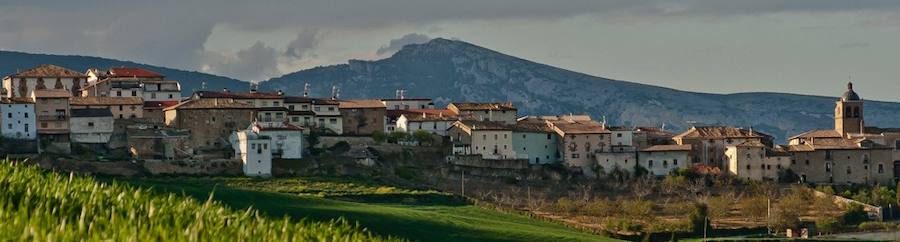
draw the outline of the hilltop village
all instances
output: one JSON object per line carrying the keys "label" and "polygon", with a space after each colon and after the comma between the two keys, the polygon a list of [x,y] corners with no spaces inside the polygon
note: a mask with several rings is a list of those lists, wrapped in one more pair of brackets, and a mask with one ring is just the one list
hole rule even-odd
{"label": "hilltop village", "polygon": [[[513,103],[450,102],[446,107],[435,107],[431,98],[408,98],[401,89],[394,98],[340,99],[337,90],[328,97],[311,97],[308,93],[261,92],[253,85],[247,90],[198,90],[184,97],[179,82],[152,71],[131,67],[76,71],[53,65],[42,65],[3,77],[0,104],[4,152],[74,155],[87,152],[104,155],[105,159],[153,161],[189,161],[239,160],[244,174],[250,176],[272,176],[273,160],[298,160],[307,155],[322,138],[352,143],[361,138],[386,139],[399,145],[417,146],[436,141],[447,144],[447,162],[460,165],[473,164],[492,166],[559,164],[576,173],[592,178],[618,172],[642,173],[663,176],[680,169],[729,174],[743,179],[838,184],[891,184],[900,174],[900,128],[865,127],[864,102],[850,83],[835,104],[833,128],[804,132],[789,138],[785,145],[777,145],[772,136],[747,128],[720,126],[697,126],[682,132],[673,132],[656,127],[625,127],[608,125],[587,115],[522,116]],[[356,154],[361,164],[372,164],[372,154],[364,149]]]}

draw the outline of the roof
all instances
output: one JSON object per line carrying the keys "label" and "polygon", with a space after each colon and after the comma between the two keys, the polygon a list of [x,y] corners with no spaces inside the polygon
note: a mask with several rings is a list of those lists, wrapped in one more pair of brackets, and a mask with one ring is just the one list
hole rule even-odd
{"label": "roof", "polygon": [[791,139],[804,138],[843,138],[843,137],[840,133],[835,130],[831,129],[827,130],[813,130],[802,133],[792,137],[789,138]]}
{"label": "roof", "polygon": [[76,117],[113,117],[112,113],[111,113],[110,109],[106,108],[90,108],[86,109],[73,109],[69,112],[71,112],[71,117],[75,118]]}
{"label": "roof", "polygon": [[148,78],[164,78],[163,75],[155,72],[140,68],[134,67],[118,67],[114,68],[110,68],[108,71],[108,77],[127,77]]}
{"label": "roof", "polygon": [[145,101],[144,104],[144,108],[164,108],[169,107],[175,105],[179,103],[179,101]]}
{"label": "roof", "polygon": [[687,131],[673,137],[674,139],[681,138],[705,138],[709,139],[726,138],[770,138],[771,136],[760,132],[747,130],[741,128],[722,126],[704,126],[702,127],[693,127]]}
{"label": "roof", "polygon": [[261,131],[301,131],[304,129],[301,127],[297,126],[287,123],[264,123],[254,122],[256,123],[252,124],[255,128]]}
{"label": "roof", "polygon": [[423,113],[437,115],[443,114],[445,116],[456,116],[456,113],[448,109],[397,109],[393,110],[386,110],[385,116],[392,119],[396,119],[405,114],[409,115],[416,114],[421,114]]}
{"label": "roof", "polygon": [[900,128],[888,128],[870,127],[865,127],[865,133],[871,134],[875,134],[894,133],[900,133]]}
{"label": "roof", "polygon": [[75,106],[114,105],[143,105],[144,103],[142,97],[110,97],[91,96],[87,97],[72,97],[70,100],[70,105]]}
{"label": "roof", "polygon": [[768,157],[779,156],[789,156],[793,155],[791,154],[786,146],[778,145],[777,145],[772,148],[767,148],[765,149],[767,158]]}
{"label": "roof", "polygon": [[0,103],[5,104],[33,104],[34,102],[31,98],[21,97],[16,97],[10,98],[2,97],[4,98],[0,98]]}
{"label": "roof", "polygon": [[736,147],[766,147],[763,143],[758,140],[748,140],[741,143],[734,145]]}
{"label": "roof", "polygon": [[518,118],[519,121],[526,120],[530,120],[535,122],[554,121],[590,121],[593,119],[588,115],[577,115],[570,114],[566,115],[559,115],[537,116],[526,116]]}
{"label": "roof", "polygon": [[286,107],[261,107],[256,109],[259,111],[285,111],[283,112],[289,111]]}
{"label": "roof", "polygon": [[551,123],[562,132],[566,134],[592,134],[609,133],[609,130],[605,128],[603,124],[595,121],[556,121]]}
{"label": "roof", "polygon": [[382,98],[384,99],[380,99],[380,101],[432,101],[432,99],[430,98]]}
{"label": "roof", "polygon": [[203,98],[221,98],[244,99],[284,99],[284,96],[277,93],[259,92],[228,92],[206,91],[197,91],[193,95]]}
{"label": "roof", "polygon": [[551,133],[555,132],[551,126],[546,122],[540,120],[534,119],[520,119],[516,124],[515,131],[520,132],[548,133]]}
{"label": "roof", "polygon": [[15,74],[9,76],[12,77],[62,77],[83,78],[88,77],[83,73],[62,67],[48,64],[44,64],[28,70],[18,72]]}
{"label": "roof", "polygon": [[416,122],[439,121],[455,121],[460,119],[457,116],[452,114],[450,115],[446,115],[442,113],[432,114],[423,112],[421,113],[413,113],[401,114],[406,118],[408,122]]}
{"label": "roof", "polygon": [[689,145],[655,145],[643,149],[640,151],[645,152],[653,152],[672,151],[691,151],[693,146]]}
{"label": "roof", "polygon": [[513,111],[518,110],[510,103],[451,103],[449,104],[455,106],[458,110],[463,111],[469,111],[490,110],[500,111],[502,110],[509,111]]}
{"label": "roof", "polygon": [[502,122],[492,121],[463,120],[461,120],[454,123],[464,126],[471,130],[512,130],[516,127]]}
{"label": "roof", "polygon": [[163,110],[188,109],[257,109],[253,106],[248,104],[232,101],[234,100],[205,99],[200,99],[198,100],[191,100],[185,101],[175,105],[166,108]]}
{"label": "roof", "polygon": [[285,96],[284,98],[284,102],[287,103],[311,103],[312,98],[307,97],[293,96]]}
{"label": "roof", "polygon": [[650,136],[671,137],[675,136],[675,134],[655,127],[638,127],[634,129],[635,131],[644,133]]}
{"label": "roof", "polygon": [[40,90],[35,90],[33,91],[34,95],[34,97],[39,98],[68,98],[72,96],[69,90],[61,89],[38,89]]}
{"label": "roof", "polygon": [[869,149],[892,149],[892,147],[881,145],[865,139],[816,139],[811,142],[807,142],[804,144],[786,146],[786,151],[797,152],[806,152],[820,150],[846,150]]}
{"label": "roof", "polygon": [[313,105],[338,105],[340,104],[337,100],[327,99],[314,98],[310,100]]}
{"label": "roof", "polygon": [[345,109],[353,109],[374,108],[385,108],[385,105],[380,100],[374,99],[361,99],[357,100],[341,100],[338,108]]}
{"label": "roof", "polygon": [[633,131],[633,129],[627,127],[621,126],[608,126],[607,129],[611,131]]}
{"label": "roof", "polygon": [[853,85],[850,81],[847,85],[847,91],[845,91],[841,97],[841,101],[860,101],[861,99],[857,93],[853,90]]}
{"label": "roof", "polygon": [[316,114],[315,113],[307,110],[308,111],[288,111],[288,115],[307,115],[311,116]]}

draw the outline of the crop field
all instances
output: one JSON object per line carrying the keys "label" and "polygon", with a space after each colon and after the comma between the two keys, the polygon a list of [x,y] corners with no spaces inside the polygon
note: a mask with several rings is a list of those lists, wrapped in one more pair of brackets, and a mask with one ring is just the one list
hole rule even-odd
{"label": "crop field", "polygon": [[[243,241],[377,241],[397,239],[378,237],[351,223],[339,220],[319,219],[312,221],[281,216],[274,217],[264,216],[256,210],[243,206],[237,211],[209,198],[209,191],[198,194],[197,199],[173,194],[164,194],[114,181],[102,182],[90,177],[63,175],[4,160],[0,164],[0,240],[49,241],[218,241],[239,239]],[[244,200],[254,200],[251,194],[224,193],[222,197]]]}
{"label": "crop field", "polygon": [[555,223],[537,220],[522,215],[499,212],[470,205],[452,195],[435,191],[403,189],[360,181],[332,178],[287,178],[265,179],[239,178],[144,178],[125,180],[135,185],[202,198],[214,191],[214,199],[237,209],[253,208],[270,217],[281,217],[304,218],[316,221],[330,221],[340,218],[356,223],[379,236],[388,236],[417,241],[615,241],[609,238],[584,232]]}

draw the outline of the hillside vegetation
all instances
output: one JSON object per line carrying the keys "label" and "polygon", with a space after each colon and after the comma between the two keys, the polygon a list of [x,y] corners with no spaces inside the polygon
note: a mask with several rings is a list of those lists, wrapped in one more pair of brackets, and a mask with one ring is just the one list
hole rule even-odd
{"label": "hillside vegetation", "polygon": [[341,220],[332,220],[316,222],[306,221],[295,221],[286,216],[278,219],[262,216],[257,210],[249,208],[239,212],[213,200],[208,190],[203,197],[209,198],[204,202],[173,194],[165,195],[117,182],[100,182],[92,178],[42,171],[38,168],[3,160],[0,165],[0,240],[49,241],[213,241],[231,240],[252,241],[370,241],[393,240],[376,237],[368,232]]}

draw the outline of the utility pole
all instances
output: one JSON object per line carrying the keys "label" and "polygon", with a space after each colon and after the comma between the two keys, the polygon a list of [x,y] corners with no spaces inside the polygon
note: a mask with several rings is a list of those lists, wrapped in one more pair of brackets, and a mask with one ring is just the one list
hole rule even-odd
{"label": "utility pole", "polygon": [[709,219],[708,221],[708,216],[705,216],[704,219],[703,231],[704,237],[704,241],[706,241],[707,237],[707,230]]}
{"label": "utility pole", "polygon": [[767,232],[768,234],[772,234],[770,222],[771,210],[771,199],[769,198],[767,198],[767,217],[766,215]]}
{"label": "utility pole", "polygon": [[461,194],[465,199],[465,172],[463,169],[461,172]]}

